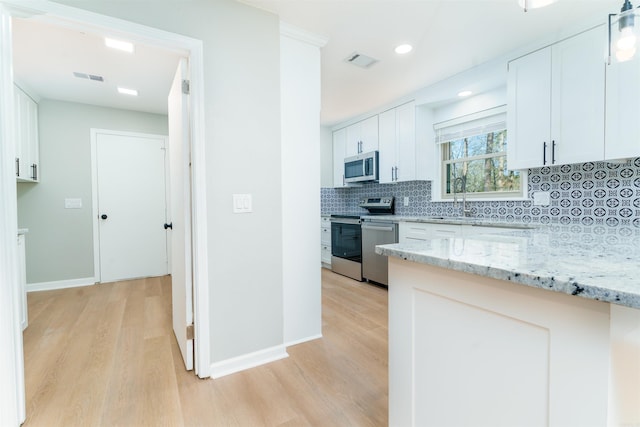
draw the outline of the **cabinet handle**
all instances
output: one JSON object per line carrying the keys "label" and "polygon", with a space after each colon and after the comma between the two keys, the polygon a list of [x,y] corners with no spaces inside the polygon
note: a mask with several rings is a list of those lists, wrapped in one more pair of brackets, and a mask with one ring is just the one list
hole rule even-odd
{"label": "cabinet handle", "polygon": [[19,177],[20,175],[20,165],[19,158],[16,158],[16,176]]}
{"label": "cabinet handle", "polygon": [[396,165],[395,170],[395,179],[397,182],[398,178],[398,168]]}
{"label": "cabinet handle", "polygon": [[32,178],[33,180],[37,180],[37,164],[32,164],[31,168],[32,170]]}
{"label": "cabinet handle", "polygon": [[555,164],[555,149],[556,145],[555,140],[552,140],[552,164]]}
{"label": "cabinet handle", "polygon": [[543,165],[546,165],[546,154],[547,144],[545,140],[543,143]]}

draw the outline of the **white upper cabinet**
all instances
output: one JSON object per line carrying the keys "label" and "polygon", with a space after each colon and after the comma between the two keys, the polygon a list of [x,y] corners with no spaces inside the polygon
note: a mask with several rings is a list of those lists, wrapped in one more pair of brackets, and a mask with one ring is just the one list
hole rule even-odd
{"label": "white upper cabinet", "polygon": [[38,125],[38,106],[36,102],[19,88],[14,85],[14,100],[16,127],[16,158],[15,171],[18,182],[37,182],[39,178],[39,148]]}
{"label": "white upper cabinet", "polygon": [[378,150],[379,146],[378,119],[377,115],[351,125],[346,128],[346,157],[354,156],[363,153]]}
{"label": "white upper cabinet", "polygon": [[552,107],[551,126],[552,145],[555,140],[555,157],[552,149],[552,162],[565,164],[578,163],[604,159],[605,69],[605,50],[607,42],[606,26],[599,26],[554,45],[552,51]]}
{"label": "white upper cabinet", "polygon": [[346,150],[347,130],[344,128],[333,132],[333,183],[334,187],[346,187],[346,183],[344,177],[344,161]]}
{"label": "white upper cabinet", "polygon": [[606,67],[606,94],[605,159],[619,159],[640,156],[640,55],[635,55],[634,59],[624,62],[618,62],[613,59],[611,64]]}
{"label": "white upper cabinet", "polygon": [[544,48],[509,63],[508,70],[507,95],[508,99],[507,128],[507,164],[510,169],[523,169],[540,166],[547,163],[546,146],[551,143],[550,138],[551,96],[551,48]]}
{"label": "white upper cabinet", "polygon": [[416,132],[415,103],[411,102],[379,114],[379,160],[380,164],[379,183],[389,183],[416,180]]}
{"label": "white upper cabinet", "polygon": [[600,26],[510,62],[508,72],[508,165],[510,169],[523,169],[547,165],[575,163],[604,159],[604,136],[605,66],[604,55],[606,43],[606,27]]}

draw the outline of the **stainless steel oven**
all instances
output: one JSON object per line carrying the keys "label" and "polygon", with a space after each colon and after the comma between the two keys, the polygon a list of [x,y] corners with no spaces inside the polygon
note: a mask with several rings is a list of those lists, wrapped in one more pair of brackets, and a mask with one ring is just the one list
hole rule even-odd
{"label": "stainless steel oven", "polygon": [[332,267],[332,271],[341,274],[362,282],[362,269],[361,264],[362,260],[361,221],[359,216],[351,215],[332,215],[331,219]]}

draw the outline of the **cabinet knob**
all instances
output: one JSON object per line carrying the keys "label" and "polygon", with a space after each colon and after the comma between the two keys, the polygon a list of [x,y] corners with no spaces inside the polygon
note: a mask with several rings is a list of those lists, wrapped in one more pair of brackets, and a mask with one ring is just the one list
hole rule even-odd
{"label": "cabinet knob", "polygon": [[105,214],[102,214],[100,217],[101,219],[105,220],[109,217]]}

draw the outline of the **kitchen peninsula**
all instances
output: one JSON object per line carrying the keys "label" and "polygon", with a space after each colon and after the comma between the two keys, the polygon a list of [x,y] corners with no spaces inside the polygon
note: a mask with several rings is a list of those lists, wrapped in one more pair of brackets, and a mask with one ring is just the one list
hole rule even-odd
{"label": "kitchen peninsula", "polygon": [[389,425],[394,426],[597,426],[640,425],[640,230],[634,227],[540,225],[530,229],[496,231],[486,234],[431,239],[421,242],[378,246],[376,252],[389,256]]}

